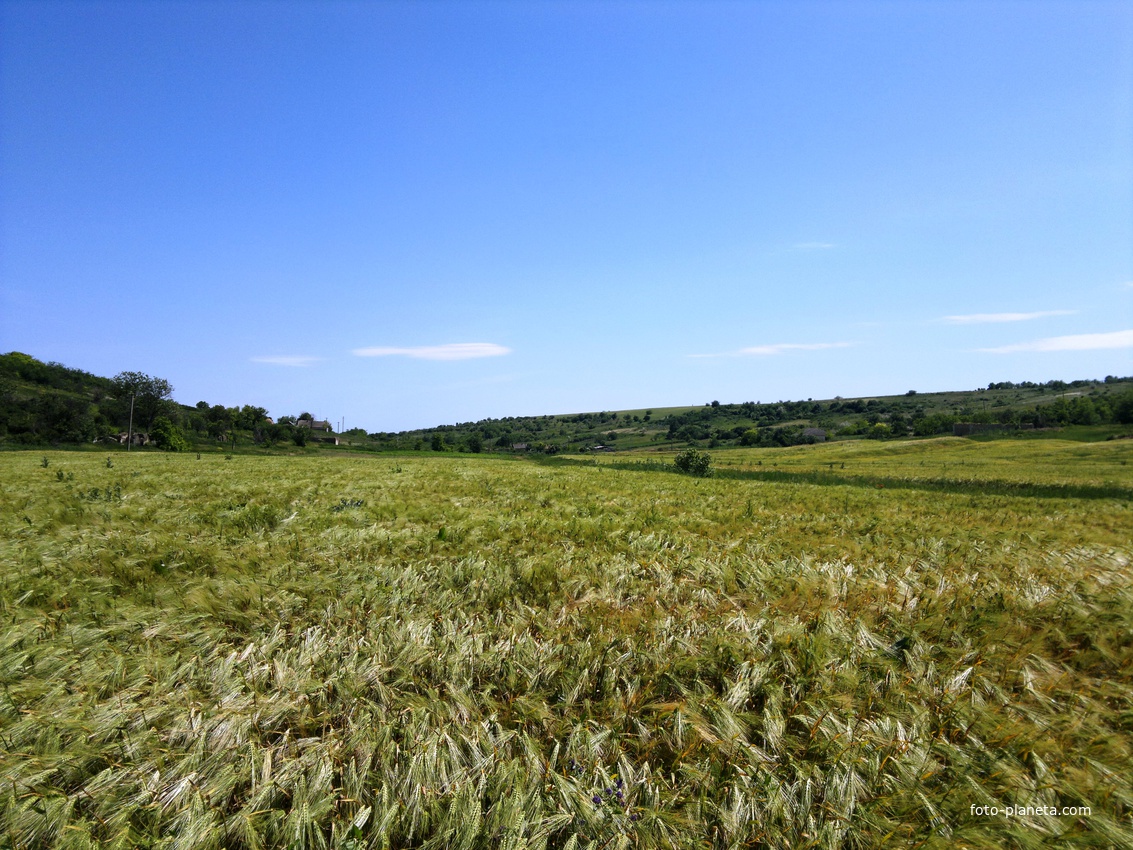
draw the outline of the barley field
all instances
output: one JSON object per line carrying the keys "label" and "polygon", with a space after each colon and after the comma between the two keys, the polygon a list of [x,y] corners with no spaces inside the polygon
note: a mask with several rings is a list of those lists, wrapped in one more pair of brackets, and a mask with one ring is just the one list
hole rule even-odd
{"label": "barley field", "polygon": [[[272,457],[14,452],[0,457],[0,848],[612,848],[1133,847],[1133,730],[1132,445],[943,441],[720,453],[717,478],[689,478],[662,468],[622,468],[609,459],[547,463],[487,457]],[[979,814],[1009,806],[1036,807],[1020,815]]]}

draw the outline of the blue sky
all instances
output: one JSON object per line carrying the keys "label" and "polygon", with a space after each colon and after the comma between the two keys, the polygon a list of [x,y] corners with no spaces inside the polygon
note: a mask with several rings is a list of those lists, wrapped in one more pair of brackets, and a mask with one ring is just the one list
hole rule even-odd
{"label": "blue sky", "polygon": [[0,2],[0,346],[105,375],[135,369],[169,379],[179,401],[261,405],[276,415],[303,411],[370,430],[396,430],[507,415],[975,388],[993,381],[1133,375],[1133,3],[854,2],[646,3],[102,3]]}

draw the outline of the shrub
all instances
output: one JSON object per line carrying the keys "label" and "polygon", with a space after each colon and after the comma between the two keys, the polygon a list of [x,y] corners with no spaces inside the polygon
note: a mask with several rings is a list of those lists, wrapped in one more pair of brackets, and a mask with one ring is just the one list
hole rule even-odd
{"label": "shrub", "polygon": [[158,417],[155,421],[150,433],[151,438],[158,447],[167,451],[182,451],[190,448],[180,428],[166,417]]}
{"label": "shrub", "polygon": [[697,477],[710,477],[712,473],[710,456],[706,453],[702,453],[690,448],[678,454],[674,461],[675,466],[682,472]]}

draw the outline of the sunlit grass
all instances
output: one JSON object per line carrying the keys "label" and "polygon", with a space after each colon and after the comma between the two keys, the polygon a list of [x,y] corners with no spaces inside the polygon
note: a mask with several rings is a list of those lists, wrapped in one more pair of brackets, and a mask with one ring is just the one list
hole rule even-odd
{"label": "sunlit grass", "polygon": [[[77,454],[0,454],[0,748],[0,840],[12,847],[624,847],[1121,846],[1133,843],[1130,728],[1133,619],[1129,500],[1062,498],[686,477],[665,473],[477,458],[346,459],[135,455],[113,459]],[[943,442],[903,453],[876,446],[721,454],[716,461],[820,468],[837,456],[894,479],[964,462],[975,478],[1084,485],[1130,485],[1126,446]],[[1090,817],[976,818],[971,804],[1090,805]]]}
{"label": "sunlit grass", "polygon": [[981,442],[960,438],[947,437],[926,440],[881,442],[866,440],[843,441],[784,449],[731,449],[713,453],[715,462],[724,467],[772,466],[786,470],[826,471],[841,475],[883,475],[919,479],[996,480],[1048,484],[1085,484],[1100,485],[1110,481],[1133,485],[1133,440],[1118,440],[1088,443],[1054,440],[1035,441],[1003,440]]}

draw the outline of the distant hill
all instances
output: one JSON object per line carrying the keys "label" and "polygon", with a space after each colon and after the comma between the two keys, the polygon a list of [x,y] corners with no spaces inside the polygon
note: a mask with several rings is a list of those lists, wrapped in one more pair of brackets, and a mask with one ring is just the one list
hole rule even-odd
{"label": "distant hill", "polygon": [[888,439],[953,433],[954,424],[964,422],[999,425],[1028,430],[1065,427],[1094,428],[1086,437],[1102,438],[1133,422],[1133,377],[1108,376],[1103,380],[1049,381],[1043,384],[1002,382],[972,391],[921,393],[913,391],[897,396],[795,401],[724,403],[713,401],[702,406],[628,410],[491,419],[405,432],[369,434],[372,444],[384,448],[483,451],[577,452],[676,447],[694,445],[713,447],[728,445],[783,446],[841,438]]}
{"label": "distant hill", "polygon": [[59,442],[85,442],[116,427],[119,411],[112,396],[113,382],[109,379],[54,363],[44,363],[29,355],[17,352],[0,355],[0,442],[36,444]]}
{"label": "distant hill", "polygon": [[46,363],[19,351],[0,355],[0,446],[80,444],[97,442],[120,443],[120,436],[130,429],[132,393],[134,403],[133,427],[139,441],[163,448],[188,448],[196,436],[214,442],[227,435],[239,417],[251,430],[266,422],[262,408],[227,409],[200,404],[193,408],[178,404],[169,397],[172,389],[165,381],[136,373],[124,373],[110,379],[52,362]]}
{"label": "distant hill", "polygon": [[[199,402],[190,408],[167,397],[145,399],[135,410],[134,428],[160,448],[248,447],[300,449],[320,443],[373,451],[580,452],[697,446],[788,446],[828,439],[866,438],[885,439],[951,434],[956,423],[992,424],[1034,433],[1051,428],[1069,429],[1069,434],[1094,439],[1125,433],[1133,422],[1133,377],[1109,376],[1102,380],[996,383],[976,390],[843,399],[726,403],[716,401],[694,406],[500,418],[393,433],[352,429],[343,435],[319,434],[293,415],[271,421],[263,408],[247,405],[231,408]],[[117,443],[129,424],[129,391],[122,388],[123,375],[106,378],[16,352],[0,355],[0,446]]]}

